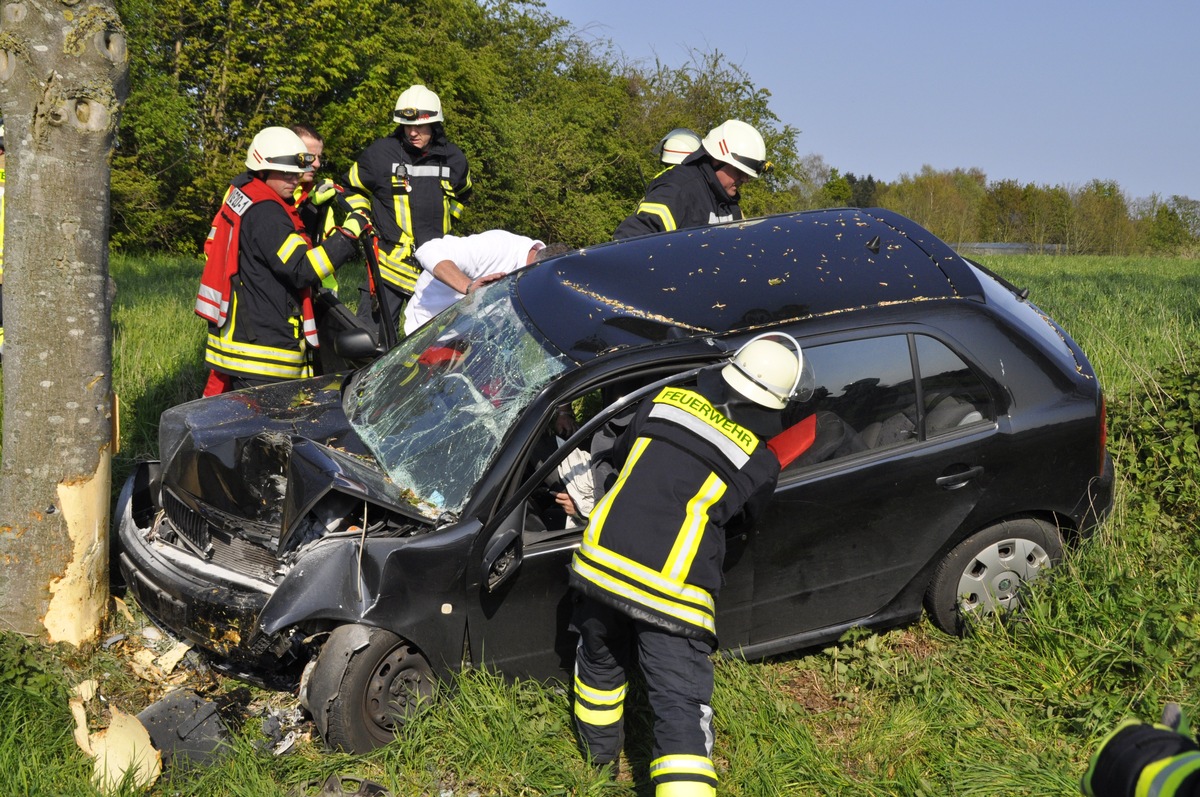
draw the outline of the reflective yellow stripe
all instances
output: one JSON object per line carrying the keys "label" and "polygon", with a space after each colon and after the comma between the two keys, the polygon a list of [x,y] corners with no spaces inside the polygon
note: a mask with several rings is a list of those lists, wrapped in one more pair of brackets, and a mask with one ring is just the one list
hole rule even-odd
{"label": "reflective yellow stripe", "polygon": [[627,690],[627,685],[623,684],[612,690],[603,690],[587,685],[576,675],[574,681],[575,693],[594,705],[609,706],[619,704],[624,700]]}
{"label": "reflective yellow stripe", "polygon": [[676,539],[662,572],[666,577],[677,581],[686,577],[689,572],[709,519],[708,513],[711,508],[723,495],[726,490],[726,484],[713,472],[696,495],[688,502],[685,522]]}
{"label": "reflective yellow stripe", "polygon": [[659,218],[660,221],[665,231],[671,231],[676,229],[677,225],[669,208],[664,204],[659,203],[641,202],[638,207],[638,214],[644,213]]}
{"label": "reflective yellow stripe", "polygon": [[613,708],[601,709],[593,709],[576,702],[573,709],[574,715],[580,722],[595,726],[609,726],[620,722],[623,716],[623,705],[619,705]]}
{"label": "reflective yellow stripe", "polygon": [[716,793],[715,787],[707,783],[698,781],[671,781],[663,783],[656,784],[655,797],[715,797]]}
{"label": "reflective yellow stripe", "polygon": [[611,490],[596,504],[591,515],[589,524],[586,528],[584,536],[585,544],[597,545],[600,533],[614,499],[626,483],[628,476],[650,442],[649,438],[641,437],[636,440],[618,477]]}
{"label": "reflective yellow stripe", "polygon": [[750,431],[727,418],[702,396],[692,391],[676,388],[666,388],[654,398],[655,410],[660,410],[668,406],[674,407],[701,422],[704,427],[688,427],[698,429],[702,435],[705,428],[718,432],[747,455],[752,454],[759,442],[757,437]]}
{"label": "reflective yellow stripe", "polygon": [[[622,576],[628,579],[635,588],[641,586],[663,593],[683,604],[692,604],[711,613],[714,609],[714,603],[711,594],[703,589],[692,586],[680,580],[671,580],[664,577],[661,572],[647,567],[642,564],[599,545],[589,544],[584,542],[578,550],[583,557],[617,572]],[[595,567],[589,562],[590,567]]]}
{"label": "reflective yellow stripe", "polygon": [[[359,169],[359,165],[356,161],[351,167],[348,173],[348,181],[350,185],[365,192],[369,193],[369,189],[364,185],[361,179]],[[366,198],[348,196],[347,198],[353,206],[355,199],[364,199]]]}
{"label": "reflective yellow stripe", "polygon": [[612,594],[687,624],[715,634],[715,623],[711,608],[706,612],[649,593],[627,582],[620,581],[593,567],[577,553],[572,562],[572,568],[579,576]]}
{"label": "reflective yellow stripe", "polygon": [[307,256],[308,262],[320,279],[324,280],[334,273],[335,268],[328,256],[323,247],[308,249]]}
{"label": "reflective yellow stripe", "polygon": [[385,281],[411,294],[421,273],[404,259],[412,249],[407,242],[402,242],[389,252],[381,251],[379,261],[381,276]]}
{"label": "reflective yellow stripe", "polygon": [[297,233],[291,233],[284,240],[276,254],[282,264],[286,265],[290,258],[296,250],[307,246],[304,240]]}
{"label": "reflective yellow stripe", "polygon": [[311,367],[303,350],[299,349],[281,348],[242,342],[233,340],[236,324],[238,299],[235,292],[226,325],[218,330],[217,334],[211,333],[207,336],[205,362],[212,367],[242,373],[284,379],[300,378],[311,375]]}
{"label": "reflective yellow stripe", "polygon": [[717,777],[714,764],[710,758],[703,756],[680,754],[664,755],[650,763],[650,773],[651,780],[668,775],[681,775],[699,777],[710,781],[715,784]]}
{"label": "reflective yellow stripe", "polygon": [[1135,791],[1136,797],[1174,797],[1183,781],[1200,769],[1200,752],[1190,752],[1155,762],[1147,766],[1139,777]]}
{"label": "reflective yellow stripe", "polygon": [[411,207],[408,194],[402,191],[394,196],[394,214],[400,230],[401,242],[410,244],[414,239]]}

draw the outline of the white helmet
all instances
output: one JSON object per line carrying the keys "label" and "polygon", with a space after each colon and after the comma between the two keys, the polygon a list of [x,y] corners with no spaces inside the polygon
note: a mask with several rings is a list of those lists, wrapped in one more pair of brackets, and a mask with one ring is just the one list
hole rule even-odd
{"label": "white helmet", "polygon": [[689,155],[701,146],[701,138],[699,134],[689,128],[677,128],[672,130],[661,139],[656,149],[661,161],[666,164],[679,164]]}
{"label": "white helmet", "polygon": [[245,165],[250,171],[276,171],[294,173],[304,173],[311,172],[315,156],[308,152],[304,143],[294,131],[284,127],[272,126],[262,130],[253,139],[248,150]]}
{"label": "white helmet", "polygon": [[401,93],[397,100],[393,116],[394,121],[403,125],[431,124],[444,121],[440,101],[437,95],[423,85],[414,85]]}
{"label": "white helmet", "polygon": [[729,164],[754,177],[758,177],[770,169],[770,163],[765,160],[766,156],[765,143],[760,133],[749,124],[736,120],[728,120],[711,130],[702,142],[705,151],[716,160]]}
{"label": "white helmet", "polygon": [[[728,385],[744,397],[766,408],[780,410],[793,398],[804,400],[811,395],[813,384],[812,374],[796,339],[784,333],[769,333],[753,338],[736,352],[730,363],[722,368],[721,375]],[[790,347],[768,338],[778,338],[790,342]]]}

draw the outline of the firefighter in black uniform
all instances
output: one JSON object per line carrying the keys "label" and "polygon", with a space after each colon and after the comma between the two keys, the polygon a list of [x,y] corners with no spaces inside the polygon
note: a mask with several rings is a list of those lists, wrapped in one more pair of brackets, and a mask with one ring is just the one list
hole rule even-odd
{"label": "firefighter in black uniform", "polygon": [[283,127],[268,127],[256,135],[246,155],[247,172],[234,179],[205,243],[206,262],[194,311],[209,322],[205,360],[212,370],[204,395],[311,375],[310,349],[318,345],[310,290],[356,253],[355,240],[370,226],[368,217],[352,212],[337,234],[331,235],[321,245],[313,247],[291,200],[302,173],[311,168],[314,159],[295,132]]}
{"label": "firefighter in black uniform", "polygon": [[713,653],[717,644],[713,604],[721,582],[727,524],[753,522],[772,496],[781,465],[761,437],[779,431],[780,412],[798,391],[803,371],[799,346],[790,336],[770,334],[751,340],[722,369],[703,372],[696,390],[669,387],[642,402],[629,426],[612,449],[613,463],[621,469],[613,486],[594,507],[580,547],[570,565],[570,582],[582,595],[571,622],[579,637],[574,678],[574,719],[584,753],[596,766],[616,765],[622,743],[622,716],[628,671],[635,661],[643,673],[654,718],[654,750],[649,772],[658,797],[712,797],[718,780],[712,758]]}
{"label": "firefighter in black uniform", "polygon": [[613,237],[617,240],[652,233],[702,226],[741,219],[739,187],[744,183],[767,172],[770,168],[762,136],[750,125],[737,120],[728,120],[710,131],[698,148],[675,166],[662,172],[651,181],[636,211],[618,225]]}
{"label": "firefighter in black uniform", "polygon": [[1161,722],[1152,725],[1136,719],[1128,719],[1119,724],[1103,741],[1092,757],[1087,771],[1081,781],[1081,792],[1088,797],[1197,797],[1200,793],[1200,749],[1187,728],[1180,728],[1183,718],[1178,704],[1169,703],[1163,713]]}
{"label": "firefighter in black uniform", "polygon": [[[398,125],[391,135],[375,140],[360,156],[343,179],[350,207],[370,213],[379,239],[378,259],[388,313],[387,323],[396,329],[402,306],[412,294],[422,270],[413,257],[415,250],[427,241],[445,236],[461,217],[472,187],[468,162],[462,150],[447,140],[443,125],[444,118],[439,97],[423,85],[413,85],[398,97],[393,118]],[[381,323],[365,290],[359,305],[359,314]]]}

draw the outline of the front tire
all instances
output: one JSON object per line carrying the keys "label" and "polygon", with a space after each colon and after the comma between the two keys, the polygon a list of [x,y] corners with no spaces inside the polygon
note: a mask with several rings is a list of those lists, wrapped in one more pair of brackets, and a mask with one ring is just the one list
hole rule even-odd
{"label": "front tire", "polygon": [[969,537],[951,550],[938,566],[926,594],[925,605],[933,623],[948,634],[963,635],[969,621],[989,614],[1002,614],[1020,609],[1021,588],[1061,561],[1063,550],[1061,536],[1054,525],[1031,517],[1001,522],[986,528]]}
{"label": "front tire", "polygon": [[303,702],[312,715],[328,746],[353,753],[365,753],[392,741],[405,722],[429,705],[435,692],[435,677],[427,660],[408,641],[385,629],[360,625],[344,625],[334,630],[322,648],[305,683]]}

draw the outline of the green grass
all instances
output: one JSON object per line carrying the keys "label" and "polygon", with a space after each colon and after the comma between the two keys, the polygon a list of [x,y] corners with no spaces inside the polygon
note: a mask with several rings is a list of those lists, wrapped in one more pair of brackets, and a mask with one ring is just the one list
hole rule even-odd
{"label": "green grass", "polygon": [[[850,633],[839,645],[760,663],[719,661],[716,670],[716,751],[723,795],[1071,795],[1098,739],[1125,715],[1155,716],[1169,699],[1200,711],[1200,547],[1193,526],[1168,513],[1125,472],[1119,472],[1115,513],[1094,537],[1070,553],[1054,579],[1037,586],[1022,617],[982,624],[969,639],[951,639],[926,622],[880,635]],[[649,724],[643,701],[632,698],[625,774],[616,784],[605,781],[580,760],[570,728],[568,700],[560,687],[508,682],[480,670],[459,678],[430,711],[410,723],[405,737],[367,757],[323,753],[317,743],[302,743],[295,754],[276,758],[256,750],[259,722],[252,718],[223,764],[155,786],[153,795],[276,795],[333,772],[373,778],[400,795],[599,795],[648,797]],[[1089,354],[1112,402],[1135,406],[1160,387],[1154,374],[1163,364],[1185,361],[1200,316],[1200,281],[1196,261],[1161,259],[1008,257],[987,259],[988,266],[1031,291],[1031,299],[1061,323]],[[156,454],[155,419],[164,406],[199,395],[203,325],[189,310],[198,270],[196,261],[120,258],[112,266],[118,284],[115,385],[124,400],[122,461]],[[0,648],[0,785],[13,794],[90,794],[88,762],[74,748],[62,684],[96,676],[110,702],[134,713],[144,705],[148,687],[132,679],[114,648],[77,662],[40,651],[46,667],[29,666],[29,686],[18,688],[3,672],[22,672]],[[137,632],[115,614],[107,631]],[[1130,429],[1113,428],[1116,450]]]}

